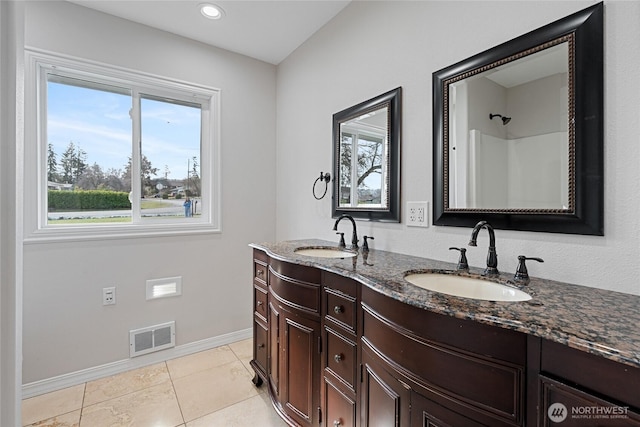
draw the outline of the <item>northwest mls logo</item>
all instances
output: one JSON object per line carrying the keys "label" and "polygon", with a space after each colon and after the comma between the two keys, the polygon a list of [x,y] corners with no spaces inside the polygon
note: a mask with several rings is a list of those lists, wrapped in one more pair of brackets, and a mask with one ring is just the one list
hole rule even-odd
{"label": "northwest mls logo", "polygon": [[566,406],[561,403],[555,403],[550,405],[547,412],[549,418],[552,422],[557,423],[563,422],[567,418],[568,414],[568,410],[567,410]]}
{"label": "northwest mls logo", "polygon": [[596,405],[592,406],[575,406],[571,407],[570,414],[565,405],[561,403],[554,403],[549,406],[547,413],[549,419],[555,423],[561,423],[570,416],[572,420],[579,419],[596,419],[603,420],[628,419],[628,407],[624,406],[600,406]]}

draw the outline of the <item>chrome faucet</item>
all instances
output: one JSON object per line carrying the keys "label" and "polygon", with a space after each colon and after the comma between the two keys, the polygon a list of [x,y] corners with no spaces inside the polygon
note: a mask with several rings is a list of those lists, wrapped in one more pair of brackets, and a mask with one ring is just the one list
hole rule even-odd
{"label": "chrome faucet", "polygon": [[495,235],[493,227],[486,221],[479,221],[475,226],[472,231],[471,238],[469,242],[469,246],[477,246],[477,236],[479,232],[482,228],[486,228],[489,234],[489,245],[487,259],[487,266],[484,272],[485,275],[498,275],[499,273],[497,266],[498,265],[496,248],[495,245]]}
{"label": "chrome faucet", "polygon": [[358,249],[358,239],[355,220],[350,215],[346,214],[341,214],[336,221],[333,228],[334,231],[337,231],[337,228],[340,221],[345,218],[350,220],[352,224],[353,228],[352,241],[352,249]]}

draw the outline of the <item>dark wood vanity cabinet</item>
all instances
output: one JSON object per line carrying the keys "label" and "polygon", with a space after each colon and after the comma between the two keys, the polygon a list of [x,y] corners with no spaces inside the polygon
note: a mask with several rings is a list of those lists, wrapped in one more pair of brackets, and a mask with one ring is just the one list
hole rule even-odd
{"label": "dark wood vanity cabinet", "polygon": [[[290,263],[270,257],[256,248],[253,261],[254,317],[254,356],[251,364],[256,373],[254,381],[258,387],[265,381],[276,411],[292,426],[363,427],[470,427],[554,426],[551,413],[557,408],[566,408],[567,416],[562,426],[640,426],[640,368],[629,366],[523,333],[431,312],[386,296],[350,278],[311,267]],[[608,411],[619,418],[571,417],[572,411]]]}

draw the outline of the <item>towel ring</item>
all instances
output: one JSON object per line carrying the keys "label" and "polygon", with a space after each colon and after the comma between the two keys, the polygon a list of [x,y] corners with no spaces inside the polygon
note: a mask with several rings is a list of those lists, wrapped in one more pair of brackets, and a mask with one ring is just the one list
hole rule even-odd
{"label": "towel ring", "polygon": [[[328,184],[330,181],[331,177],[329,173],[326,173],[320,172],[320,176],[314,181],[313,188],[313,195],[316,200],[321,200],[326,195],[328,188]],[[320,197],[319,198],[316,194],[316,185],[319,181],[324,181],[325,183],[325,187],[324,191]]]}

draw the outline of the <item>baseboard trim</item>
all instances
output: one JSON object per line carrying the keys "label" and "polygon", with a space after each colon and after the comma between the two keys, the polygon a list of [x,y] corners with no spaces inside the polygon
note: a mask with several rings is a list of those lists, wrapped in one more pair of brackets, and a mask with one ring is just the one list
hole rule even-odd
{"label": "baseboard trim", "polygon": [[252,336],[252,328],[246,329],[210,338],[134,358],[126,359],[42,380],[22,385],[22,399],[28,398],[69,387],[116,374],[195,353],[253,337]]}

